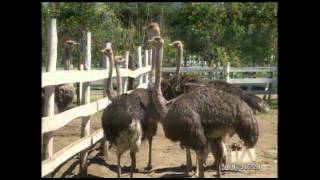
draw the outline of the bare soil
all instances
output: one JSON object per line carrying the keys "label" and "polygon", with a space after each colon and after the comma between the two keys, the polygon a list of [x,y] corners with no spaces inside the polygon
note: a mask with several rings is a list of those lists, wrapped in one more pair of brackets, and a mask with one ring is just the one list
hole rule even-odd
{"label": "bare soil", "polygon": [[[152,155],[153,165],[153,169],[148,172],[143,169],[147,166],[148,156],[148,143],[144,142],[141,146],[140,150],[137,154],[137,171],[133,177],[151,178],[187,177],[184,173],[184,167],[186,159],[185,151],[181,149],[178,143],[174,143],[165,138],[161,125],[159,124],[158,134],[154,138]],[[278,165],[278,157],[277,152],[278,148],[277,144],[278,112],[277,110],[272,110],[265,114],[258,114],[257,117],[259,119],[260,131],[260,136],[256,148],[256,157],[258,161],[254,162],[262,168],[258,170],[223,171],[222,177],[268,177],[272,178],[277,177]],[[117,176],[116,159],[114,150],[110,151],[108,160],[106,161],[103,156],[99,156],[97,149],[101,143],[97,143],[97,145],[93,148],[89,155],[88,176],[86,177],[103,178],[113,178]],[[61,149],[67,145],[80,138],[80,128],[81,120],[77,119],[55,132],[54,143],[54,150],[55,152]],[[79,177],[79,165],[78,156],[76,155],[58,168],[54,174],[54,177],[58,177],[75,178]],[[130,159],[128,151],[121,157],[122,169],[122,173],[121,177],[129,177],[129,173]],[[91,129],[92,132],[100,128],[101,128],[100,121],[101,113],[98,113],[92,116]],[[207,162],[208,166],[205,173],[205,177],[215,177],[216,173],[210,166],[214,160],[211,154],[210,155]],[[227,140],[227,144],[233,141],[238,141],[237,136]],[[195,153],[192,151],[192,157],[193,163],[195,166]]]}

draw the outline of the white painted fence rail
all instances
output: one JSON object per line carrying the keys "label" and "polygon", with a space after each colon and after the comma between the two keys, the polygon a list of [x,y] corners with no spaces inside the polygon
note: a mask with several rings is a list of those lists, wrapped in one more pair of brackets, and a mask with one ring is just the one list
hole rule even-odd
{"label": "white painted fence rail", "polygon": [[[230,72],[275,72],[277,71],[277,67],[242,67],[240,68],[230,67]],[[223,67],[214,68],[210,67],[181,67],[181,72],[223,72]],[[163,67],[162,70],[164,72],[171,73],[175,72],[176,67]]]}
{"label": "white painted fence rail", "polygon": [[[48,72],[42,72],[42,83],[41,87],[45,89],[45,102],[44,113],[45,117],[42,117],[42,156],[42,177],[46,176],[53,172],[60,165],[78,153],[80,153],[80,173],[84,175],[87,173],[87,161],[88,149],[103,138],[103,130],[101,129],[91,133],[90,130],[90,116],[102,110],[110,104],[110,100],[106,97],[90,103],[90,82],[92,81],[103,80],[110,77],[108,77],[108,69],[95,70],[91,70],[91,33],[87,31],[85,41],[86,45],[85,52],[84,71],[74,70],[68,70],[56,71],[57,43],[56,19],[51,19],[48,33],[49,37],[49,51],[50,56],[49,61]],[[54,115],[54,86],[61,84],[74,83],[76,82],[83,83],[81,97],[82,105],[76,107]],[[76,141],[53,154],[53,132],[63,127],[76,118],[82,118],[81,131],[81,139]],[[151,65],[145,63],[145,67],[141,64],[138,69],[131,71],[126,64],[125,68],[120,68],[121,77],[129,77],[134,78],[146,76],[151,70]],[[140,81],[138,88],[148,88],[148,81],[144,83]],[[141,58],[141,47],[139,47],[137,56]],[[128,59],[130,53],[126,51],[126,58]],[[112,77],[116,77],[116,73],[114,71]]]}
{"label": "white painted fence rail", "polygon": [[[222,67],[214,67],[216,68],[208,67],[181,67],[181,72],[186,73],[191,73],[195,72],[202,73],[204,72],[217,73],[218,76],[225,76],[221,79],[231,84],[243,85],[247,85],[250,87],[249,88],[248,92],[256,94],[277,94],[277,92],[269,90],[270,89],[266,87],[266,91],[256,90],[258,91],[252,91],[251,89],[252,85],[256,85],[267,84],[269,88],[269,84],[277,84],[277,78],[270,77],[268,78],[231,78],[230,74],[233,73],[255,72],[268,72],[272,73],[277,72],[277,67],[242,67],[240,68],[230,67],[230,63],[227,63],[226,66]],[[174,67],[165,67],[161,70],[166,73],[174,73],[176,68]]]}
{"label": "white painted fence rail", "polygon": [[[95,81],[103,79],[108,78],[108,70],[98,70],[82,71],[74,70],[72,71],[62,71],[48,72],[42,73],[42,82],[41,86],[43,87],[62,84],[69,83],[78,82],[82,82]],[[148,67],[143,67],[135,70],[133,71],[129,69],[120,68],[120,72],[122,77],[129,77],[136,78],[140,75],[144,74],[150,71],[151,70],[151,66],[146,66]],[[116,77],[116,74],[114,70],[112,76],[112,77]]]}

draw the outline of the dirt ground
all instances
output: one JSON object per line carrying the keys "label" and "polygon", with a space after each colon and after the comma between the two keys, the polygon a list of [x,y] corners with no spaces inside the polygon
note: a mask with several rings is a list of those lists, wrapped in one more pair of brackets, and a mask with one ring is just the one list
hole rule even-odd
{"label": "dirt ground", "polygon": [[[153,169],[148,172],[144,170],[148,160],[148,143],[144,141],[137,155],[137,166],[138,172],[134,173],[134,177],[149,178],[159,178],[182,177],[187,177],[184,173],[183,165],[185,165],[185,151],[180,148],[178,143],[174,143],[164,137],[162,127],[159,123],[158,133],[154,138],[152,155],[153,165]],[[262,168],[258,170],[223,171],[222,177],[277,177],[278,164],[277,145],[278,111],[274,109],[265,114],[258,114],[257,117],[259,119],[260,131],[260,136],[256,148],[256,157],[258,161],[254,162]],[[116,159],[114,150],[109,151],[109,158],[106,162],[103,156],[97,156],[98,151],[96,150],[100,144],[99,142],[92,150],[89,155],[88,177],[101,178],[113,178],[117,176]],[[80,138],[80,120],[77,119],[55,132],[54,141],[54,151],[56,152],[72,142]],[[54,174],[55,177],[78,178],[79,166],[78,156],[76,155],[58,168]],[[128,151],[121,157],[122,173],[121,177],[129,177],[129,173],[130,159]],[[93,132],[101,127],[100,122],[101,113],[97,113],[92,117],[91,128],[91,132]],[[205,177],[215,177],[216,173],[210,166],[214,160],[211,153],[207,161],[208,166],[205,172]],[[237,136],[227,140],[227,144],[238,140]],[[195,164],[195,153],[192,151],[192,160],[194,166]]]}

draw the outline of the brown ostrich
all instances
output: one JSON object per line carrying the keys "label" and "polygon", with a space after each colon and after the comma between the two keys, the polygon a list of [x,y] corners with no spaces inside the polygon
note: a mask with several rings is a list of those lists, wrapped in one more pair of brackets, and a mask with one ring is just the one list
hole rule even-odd
{"label": "brown ostrich", "polygon": [[256,114],[256,111],[261,112],[266,112],[270,109],[269,108],[268,104],[262,99],[252,94],[246,92],[242,90],[236,86],[226,82],[217,80],[206,83],[202,81],[201,80],[201,79],[191,75],[183,75],[180,79],[180,75],[177,73],[180,73],[180,69],[181,63],[183,59],[183,43],[180,41],[174,41],[169,45],[177,49],[177,56],[176,60],[177,64],[176,70],[176,74],[175,78],[172,79],[168,86],[169,86],[168,89],[171,89],[173,96],[172,98],[179,96],[179,95],[193,90],[204,85],[213,88],[227,92],[238,96],[246,102],[252,109]]}
{"label": "brown ostrich", "polygon": [[[109,72],[109,77],[107,81],[107,91],[106,93],[108,97],[111,101],[117,96],[121,94],[122,90],[122,79],[120,75],[119,65],[123,63],[125,59],[121,56],[118,56],[114,57],[113,51],[111,45],[113,45],[109,42],[104,49],[101,50],[101,51],[104,55],[108,57],[110,63]],[[116,68],[116,76],[118,88],[117,87],[117,92],[113,90],[112,86],[112,82],[113,66],[117,67]],[[114,60],[116,57],[116,63],[115,60]]]}
{"label": "brown ostrich", "polygon": [[[133,172],[136,167],[136,153],[139,149],[140,143],[146,139],[148,140],[149,146],[149,160],[146,169],[152,169],[152,161],[151,157],[153,136],[156,134],[158,117],[157,112],[152,104],[151,91],[147,89],[135,89],[129,94],[124,94],[114,97],[111,93],[110,87],[106,95],[112,98],[112,103],[105,108],[102,117],[102,125],[106,139],[110,142],[110,146],[115,145],[117,150],[118,178],[120,177],[121,171],[120,160],[122,155],[125,151],[130,150],[131,164],[130,178],[133,176]],[[114,59],[110,55],[111,50],[106,50],[106,49],[101,52],[107,53],[106,55],[110,56],[110,65],[112,65],[111,59]],[[117,78],[120,77],[120,73],[117,73]],[[111,83],[108,79],[108,88]],[[118,69],[117,64],[115,69]],[[112,73],[109,69],[109,74]],[[116,64],[118,63],[116,58]]]}
{"label": "brown ostrich", "polygon": [[221,175],[220,165],[222,160],[223,151],[222,138],[228,133],[233,132],[237,133],[244,142],[245,146],[248,148],[255,146],[259,135],[258,123],[251,108],[239,97],[213,88],[204,87],[198,88],[191,92],[185,93],[170,101],[168,101],[163,97],[161,89],[161,74],[163,55],[163,46],[164,40],[160,37],[153,37],[151,41],[157,52],[155,79],[155,85],[152,91],[152,96],[154,104],[160,116],[164,131],[166,137],[175,142],[180,142],[181,145],[195,150],[197,155],[199,170],[199,177],[204,177],[204,170],[203,166],[204,160],[204,152],[208,142],[212,148],[217,148],[218,160],[217,174],[219,178]]}
{"label": "brown ostrich", "polygon": [[[195,76],[189,75],[186,74],[180,77],[180,69],[181,63],[183,59],[183,43],[180,41],[173,41],[169,46],[173,47],[177,50],[176,63],[176,72],[174,77],[167,81],[166,86],[163,90],[163,83],[161,83],[162,87],[162,91],[165,98],[169,97],[169,99],[174,98],[186,92],[189,92],[193,90],[202,86],[206,86],[239,96],[241,98],[255,111],[264,112],[268,110],[268,106],[263,100],[256,96],[247,93],[243,91],[239,88],[235,86],[225,82],[221,81],[212,81],[207,84],[203,82]],[[227,164],[226,163],[226,149],[224,144],[223,149],[224,147],[223,165]],[[191,157],[188,152],[189,150],[187,147],[187,164],[189,164],[188,162]],[[206,157],[211,148],[209,146]],[[213,167],[217,167],[216,160]],[[216,149],[212,149],[214,157],[215,150]],[[190,170],[190,164],[188,168]]]}
{"label": "brown ostrich", "polygon": [[[65,111],[67,107],[71,104],[74,98],[75,94],[75,88],[73,84],[63,84],[55,87],[55,103],[56,101],[58,111],[61,112]],[[72,53],[74,50],[74,49],[79,43],[76,42],[72,40],[68,40],[66,41],[65,54],[64,64],[65,66],[65,70],[70,70],[73,68],[72,63],[73,58]]]}
{"label": "brown ostrich", "polygon": [[68,70],[73,69],[73,58],[72,53],[74,50],[74,48],[80,43],[78,43],[73,40],[68,40],[66,41],[65,52],[65,61],[64,59],[65,70]]}

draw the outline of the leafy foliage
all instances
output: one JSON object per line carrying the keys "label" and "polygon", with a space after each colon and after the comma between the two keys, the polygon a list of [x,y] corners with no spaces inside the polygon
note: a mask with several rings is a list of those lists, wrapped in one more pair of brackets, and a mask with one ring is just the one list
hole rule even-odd
{"label": "leafy foliage", "polygon": [[[219,63],[224,64],[229,61],[232,66],[261,65],[265,65],[269,64],[272,56],[277,57],[277,3],[226,3],[222,2],[180,3],[176,2],[172,3],[122,3],[118,2],[82,3],[73,3],[61,2],[57,3],[43,3],[42,8],[42,42],[43,64],[47,59],[47,24],[49,16],[57,18],[59,43],[58,62],[62,62],[65,40],[72,39],[77,41],[83,44],[83,31],[92,31],[92,60],[93,64],[101,65],[101,54],[99,51],[107,41],[112,41],[117,54],[123,54],[125,50],[129,50],[131,54],[135,53],[136,46],[142,45],[144,48],[148,37],[142,28],[150,22],[159,22],[162,35],[165,39],[164,53],[164,60],[165,66],[171,66],[175,63],[169,59],[175,58],[174,49],[167,47],[171,41],[180,40],[184,42],[185,52],[185,59],[190,55],[195,55],[206,61],[211,65]],[[75,60],[83,60],[82,46],[80,46],[75,54]],[[278,61],[272,61],[273,66]]]}

